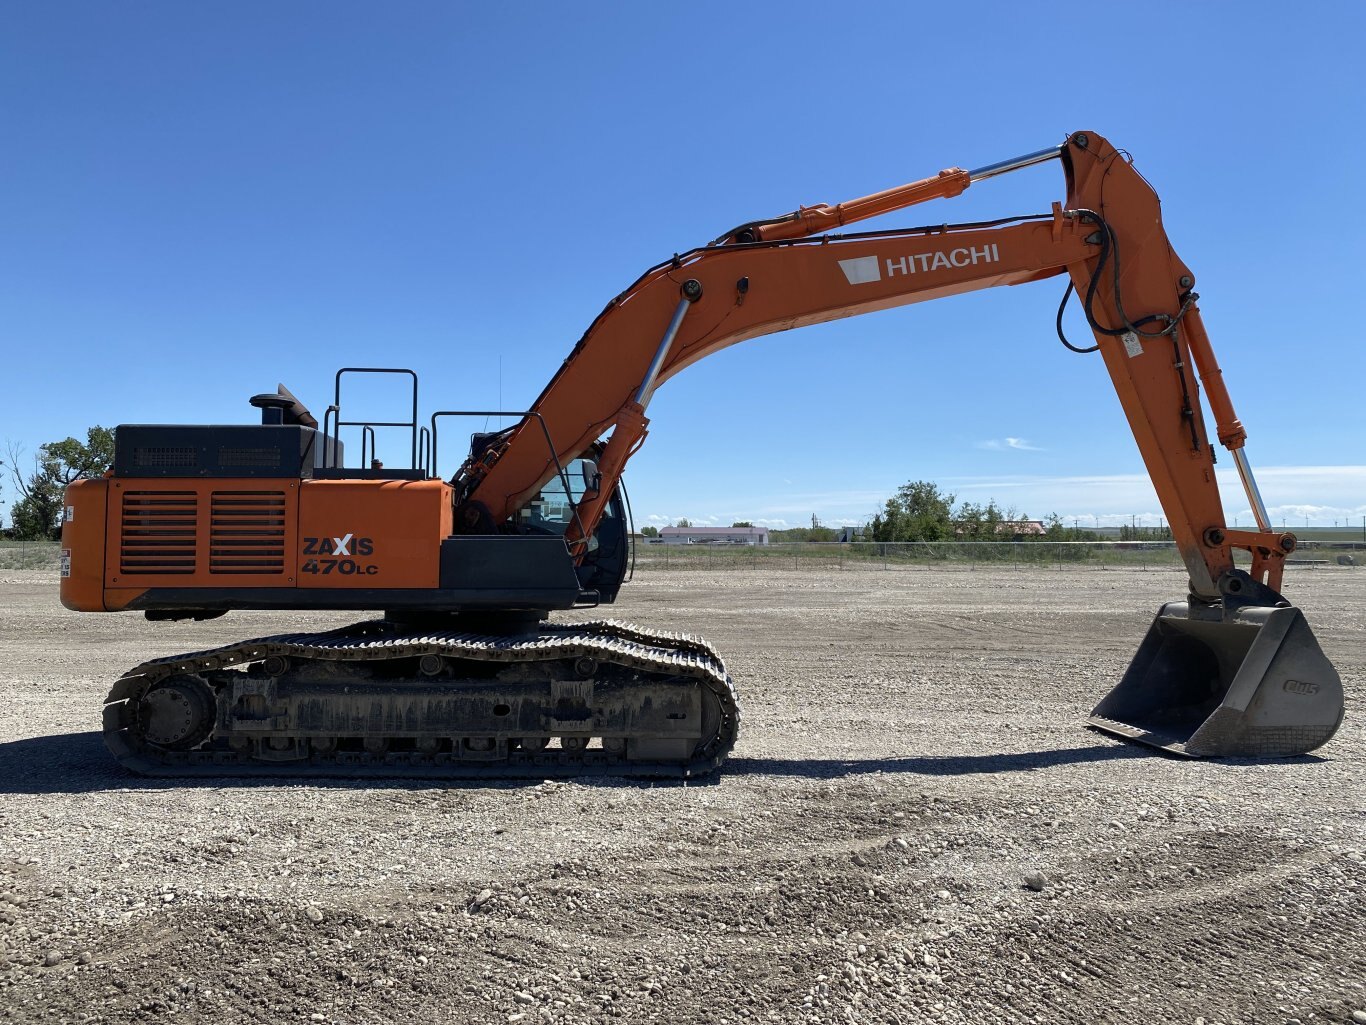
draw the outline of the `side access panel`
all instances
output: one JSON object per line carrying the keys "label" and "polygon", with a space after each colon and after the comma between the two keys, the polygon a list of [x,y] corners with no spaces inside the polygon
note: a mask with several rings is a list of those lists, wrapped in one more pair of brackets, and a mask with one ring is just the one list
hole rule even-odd
{"label": "side access panel", "polygon": [[109,481],[103,478],[77,480],[67,487],[61,539],[60,599],[64,607],[73,611],[94,612],[106,611],[104,594],[106,511]]}
{"label": "side access panel", "polygon": [[296,545],[294,550],[299,588],[333,590],[418,589],[431,590],[439,587],[441,542],[452,530],[451,488],[440,480],[314,480],[303,483]]}
{"label": "side access panel", "polygon": [[565,541],[559,536],[519,536],[463,535],[444,539],[441,550],[441,584],[442,588],[494,587],[514,590],[577,587],[577,577]]}

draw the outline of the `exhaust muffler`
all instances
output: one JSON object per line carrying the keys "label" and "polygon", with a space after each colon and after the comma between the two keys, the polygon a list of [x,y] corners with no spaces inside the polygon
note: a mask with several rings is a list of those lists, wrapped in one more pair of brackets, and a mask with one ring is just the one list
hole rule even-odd
{"label": "exhaust muffler", "polygon": [[1338,674],[1321,649],[1301,611],[1242,571],[1232,571],[1221,578],[1222,605],[1172,601],[1161,608],[1121,681],[1093,710],[1087,722],[1098,730],[1190,757],[1285,757],[1305,754],[1325,744],[1337,731],[1344,714],[1343,690]]}

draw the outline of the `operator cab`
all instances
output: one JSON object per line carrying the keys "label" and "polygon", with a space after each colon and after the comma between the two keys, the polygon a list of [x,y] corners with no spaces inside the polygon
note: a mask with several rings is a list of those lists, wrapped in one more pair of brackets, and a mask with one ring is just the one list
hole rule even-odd
{"label": "operator cab", "polygon": [[[564,536],[576,519],[575,508],[587,492],[593,489],[598,479],[596,459],[585,456],[572,460],[564,466],[564,472],[553,477],[519,512],[507,528],[513,534]],[[604,602],[612,601],[625,579],[630,562],[630,534],[623,489],[619,486],[609,502],[594,532],[588,539],[585,556],[577,569],[580,585],[587,591],[596,592]]]}

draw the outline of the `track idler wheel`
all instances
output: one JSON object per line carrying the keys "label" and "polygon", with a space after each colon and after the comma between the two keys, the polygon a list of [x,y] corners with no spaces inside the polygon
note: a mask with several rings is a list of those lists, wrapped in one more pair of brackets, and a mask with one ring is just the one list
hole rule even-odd
{"label": "track idler wheel", "polygon": [[213,692],[205,681],[198,676],[182,675],[168,678],[149,689],[137,704],[136,731],[144,742],[167,750],[190,750],[204,742],[213,732],[216,715],[216,702]]}

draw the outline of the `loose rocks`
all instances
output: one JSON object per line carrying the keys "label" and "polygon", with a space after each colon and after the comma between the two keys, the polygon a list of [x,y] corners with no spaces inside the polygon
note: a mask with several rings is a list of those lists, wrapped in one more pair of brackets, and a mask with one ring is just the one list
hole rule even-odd
{"label": "loose rocks", "polygon": [[[1189,763],[1088,732],[1081,724],[1102,691],[1121,677],[1157,606],[1188,589],[1182,572],[984,567],[862,569],[730,571],[714,571],[642,570],[616,614],[652,628],[698,630],[724,653],[746,705],[745,731],[729,767],[707,781],[429,782],[421,781],[140,780],[117,769],[97,734],[99,708],[118,674],[149,657],[260,635],[340,626],[356,615],[249,613],[173,628],[130,617],[77,616],[60,607],[55,571],[40,584],[0,585],[0,1025],[65,1022],[112,1025],[437,1021],[454,1025],[816,1025],[1089,1021],[1366,1025],[1366,797],[1366,716],[1353,711],[1321,758]],[[1318,569],[1286,580],[1349,687],[1349,709],[1366,709],[1366,597],[1360,572]],[[599,618],[600,609],[555,618]]]}

